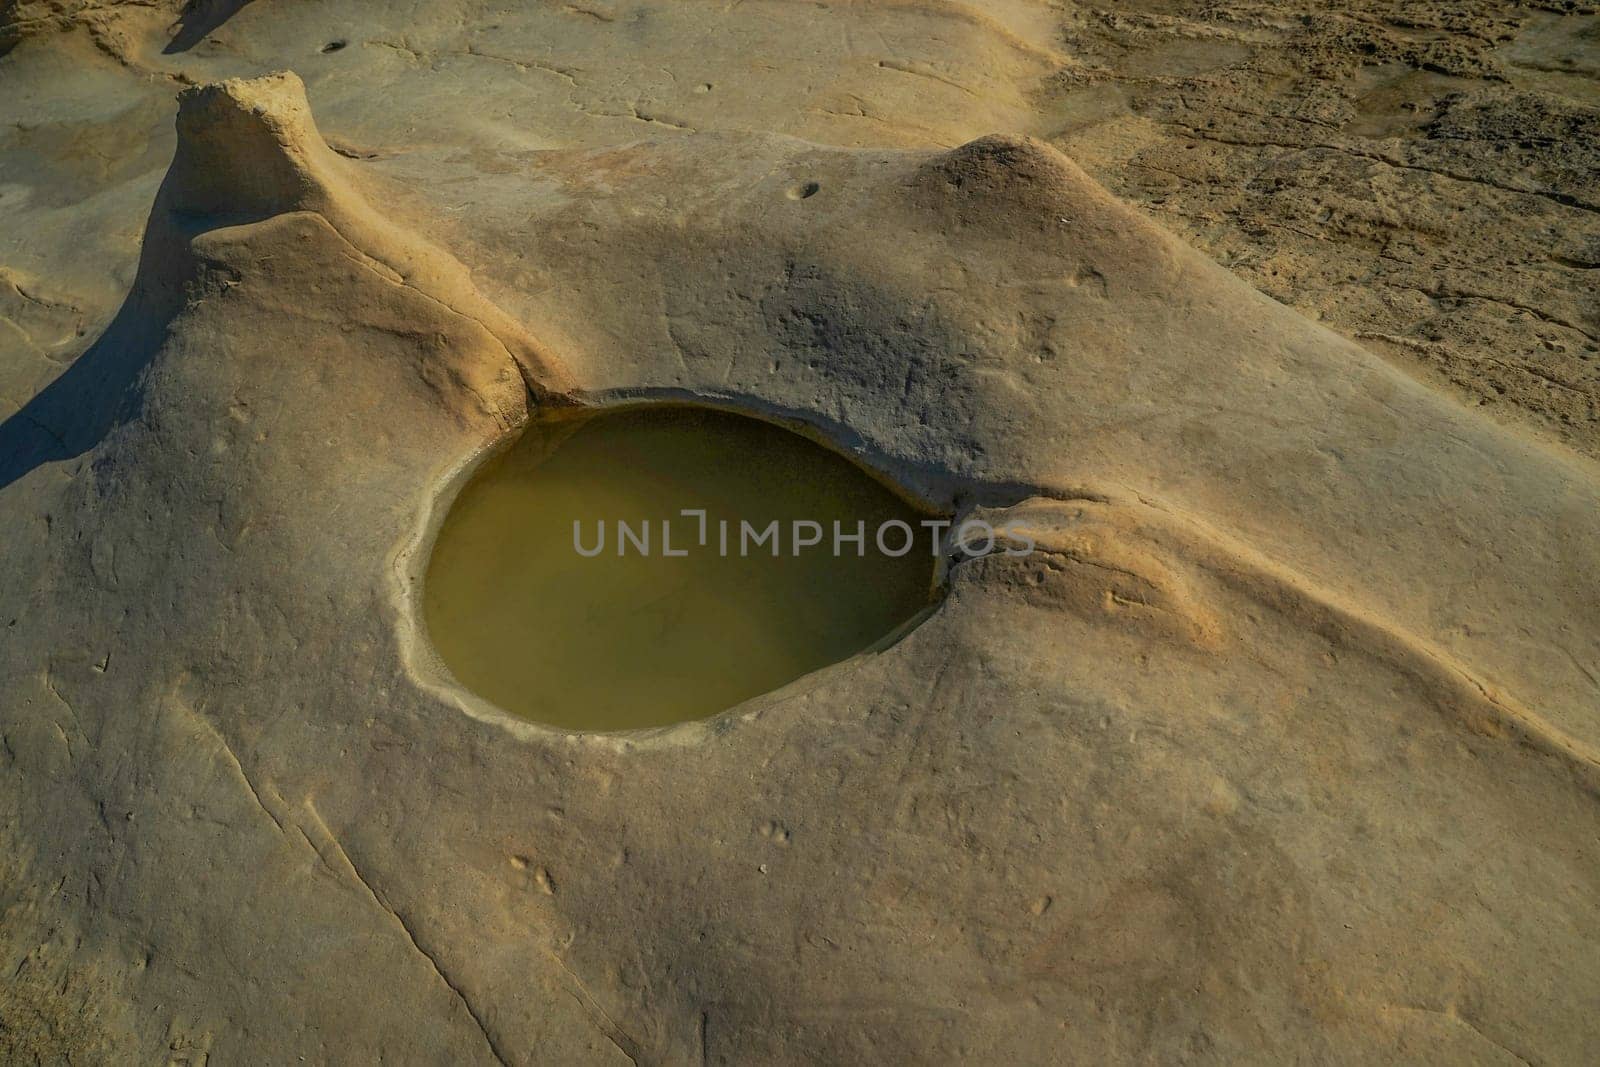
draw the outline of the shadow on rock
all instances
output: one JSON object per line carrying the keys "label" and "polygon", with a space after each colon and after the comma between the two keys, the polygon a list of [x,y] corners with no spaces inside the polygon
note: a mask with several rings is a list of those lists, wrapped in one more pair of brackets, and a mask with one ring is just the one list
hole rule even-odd
{"label": "shadow on rock", "polygon": [[207,36],[225,23],[252,0],[190,0],[179,17],[176,31],[172,39],[163,49],[163,54],[176,54],[185,52],[197,45]]}
{"label": "shadow on rock", "polygon": [[76,361],[0,425],[0,491],[44,464],[73,458],[96,446],[115,425],[124,420],[137,408],[137,383],[164,336],[169,316],[157,314],[139,295],[137,285],[104,333]]}

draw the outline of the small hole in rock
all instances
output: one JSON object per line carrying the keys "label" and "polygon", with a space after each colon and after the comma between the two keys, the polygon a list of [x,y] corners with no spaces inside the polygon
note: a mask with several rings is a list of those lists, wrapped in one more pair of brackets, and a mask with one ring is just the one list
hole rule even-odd
{"label": "small hole in rock", "polygon": [[343,49],[347,46],[347,42],[343,39],[339,39],[328,42],[320,49],[321,53],[326,54],[337,52]]}
{"label": "small hole in rock", "polygon": [[821,189],[820,183],[813,181],[809,181],[791,188],[789,192],[789,198],[796,200],[807,199],[817,194]]}

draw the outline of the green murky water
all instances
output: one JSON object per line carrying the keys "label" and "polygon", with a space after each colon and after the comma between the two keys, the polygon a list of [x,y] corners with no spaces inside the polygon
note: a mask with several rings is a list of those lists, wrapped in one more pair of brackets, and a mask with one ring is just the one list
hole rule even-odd
{"label": "green murky water", "polygon": [[[794,433],[755,419],[688,406],[649,406],[613,411],[531,428],[510,450],[485,464],[463,490],[442,526],[429,566],[423,602],[431,640],[459,683],[512,714],[574,730],[615,731],[703,718],[871,647],[929,605],[936,571],[931,520],[844,458]],[[860,546],[846,538],[864,532]]]}

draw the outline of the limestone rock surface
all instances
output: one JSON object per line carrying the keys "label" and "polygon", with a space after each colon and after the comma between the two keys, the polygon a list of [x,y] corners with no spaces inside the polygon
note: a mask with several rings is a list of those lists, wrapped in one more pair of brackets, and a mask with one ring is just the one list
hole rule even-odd
{"label": "limestone rock surface", "polygon": [[[0,1058],[25,1062],[1594,1062],[1600,1038],[1600,473],[1582,423],[1553,433],[1536,402],[1502,420],[1409,362],[1262,294],[1167,208],[1184,241],[1059,149],[1113,170],[1131,165],[1110,111],[1093,138],[1063,80],[1116,68],[1083,43],[1149,35],[1178,15],[1023,2],[447,4],[49,3],[0,7],[0,209],[25,224],[0,231],[0,893]],[[702,722],[625,736],[570,734],[511,719],[456,687],[430,651],[417,609],[428,538],[462,469],[549,406],[686,397],[791,420],[928,502],[1031,532],[1034,555],[952,553],[946,597],[902,639]],[[1554,167],[1500,189],[1590,221],[1585,191]],[[1526,328],[1593,332],[1563,273]],[[1583,121],[1584,49],[1535,89]],[[1133,79],[1197,77],[1188,43],[1121,68]],[[1272,35],[1206,36],[1184,15],[1179,40],[1266,54]],[[1505,29],[1511,57],[1553,47],[1526,18]]]}

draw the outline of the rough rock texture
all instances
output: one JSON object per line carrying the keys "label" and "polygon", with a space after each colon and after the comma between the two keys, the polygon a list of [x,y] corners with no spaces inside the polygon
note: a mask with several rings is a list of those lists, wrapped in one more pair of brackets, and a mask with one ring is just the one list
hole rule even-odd
{"label": "rough rock texture", "polygon": [[[646,4],[383,6],[353,30],[348,8],[262,1],[241,6],[11,4],[3,13],[1,206],[27,225],[0,232],[0,385],[0,767],[0,1057],[9,1061],[336,1062],[1593,1062],[1600,1053],[1600,471],[1560,443],[1500,420],[1258,291],[1119,200],[1056,148],[1064,77],[1109,66],[1137,79],[1189,53],[1098,61],[1089,46],[1173,15],[1087,33],[1085,10],[1022,3]],[[801,419],[866,464],[939,503],[1027,524],[1043,551],[955,563],[939,610],[892,648],[835,666],[708,722],[623,737],[573,736],[510,720],[450,683],[417,627],[416,586],[441,495],[470,461],[545,404],[689,395]],[[1089,163],[1120,171],[1119,138],[1144,120],[1113,116],[1077,134]],[[1565,211],[1589,192],[1548,160],[1519,193]],[[1424,70],[1457,57],[1457,26],[1384,60]],[[1253,13],[1294,41],[1307,85],[1334,78],[1292,17]],[[307,76],[279,75],[189,89],[164,133],[176,84],[288,65]],[[1365,251],[1351,239],[1303,261],[1290,287]],[[1215,235],[1263,216],[1245,189]],[[1497,240],[1496,232],[1440,235],[1428,254]],[[1512,338],[1548,327],[1474,309]],[[1520,9],[1463,26],[1542,24]]]}
{"label": "rough rock texture", "polygon": [[1045,97],[1065,125],[1056,141],[1119,194],[1140,204],[1257,287],[1499,416],[1535,425],[1593,456],[1600,452],[1600,199],[1600,9],[1584,3],[1401,3],[1384,0],[1347,5],[1257,3],[1072,5],[1062,47],[1080,60],[1057,77]]}

